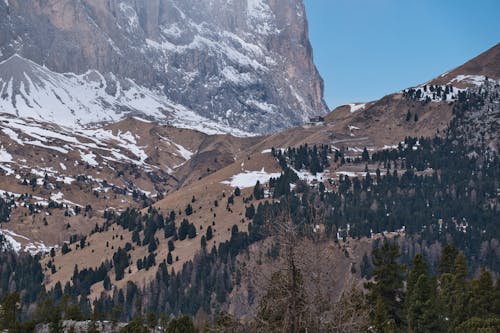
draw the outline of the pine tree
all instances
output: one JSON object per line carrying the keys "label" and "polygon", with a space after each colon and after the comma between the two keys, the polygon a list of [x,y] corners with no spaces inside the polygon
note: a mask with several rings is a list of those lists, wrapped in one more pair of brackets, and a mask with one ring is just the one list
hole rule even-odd
{"label": "pine tree", "polygon": [[495,315],[494,309],[494,305],[495,299],[493,281],[491,273],[483,268],[478,278],[472,282],[472,296],[469,303],[469,312],[471,316],[485,318],[491,315]]}
{"label": "pine tree", "polygon": [[168,325],[166,331],[166,333],[197,333],[197,331],[195,327],[191,318],[187,316],[183,316],[183,317],[176,319],[171,320]]}
{"label": "pine tree", "polygon": [[453,272],[455,260],[458,255],[458,250],[455,246],[447,244],[443,248],[442,252],[438,267],[438,271],[440,275],[446,273],[451,273]]}
{"label": "pine tree", "polygon": [[362,258],[362,260],[360,264],[361,277],[365,278],[369,281],[372,277],[372,271],[373,269],[369,258],[366,252],[365,252]]}
{"label": "pine tree", "polygon": [[377,331],[381,332],[385,332],[389,319],[389,315],[386,307],[384,301],[383,301],[381,296],[377,296],[372,317],[373,324]]}
{"label": "pine tree", "polygon": [[170,252],[174,251],[175,247],[174,242],[171,240],[169,240],[168,243],[168,251]]}
{"label": "pine tree", "polygon": [[429,274],[421,274],[411,290],[408,290],[407,297],[407,316],[408,330],[415,333],[436,332],[441,331],[440,322],[442,321],[439,315],[439,311],[436,298],[436,285],[428,275]]}
{"label": "pine tree", "polygon": [[408,123],[411,119],[412,115],[410,111],[408,111],[406,115],[406,120]]}
{"label": "pine tree", "polygon": [[410,297],[412,291],[421,275],[429,276],[427,263],[426,262],[421,254],[417,254],[414,258],[410,271],[407,278],[406,289],[407,287],[407,297]]}
{"label": "pine tree", "polygon": [[467,319],[467,310],[469,298],[469,292],[467,282],[466,284],[467,268],[466,259],[464,254],[461,251],[457,257],[456,256],[454,267],[452,283],[448,307],[450,310],[450,324],[452,329],[456,328]]}
{"label": "pine tree", "polygon": [[211,226],[208,226],[206,233],[206,240],[209,241],[213,238],[213,231]]}
{"label": "pine tree", "polygon": [[372,256],[372,260],[374,268],[373,273],[375,282],[370,282],[365,285],[369,289],[368,298],[374,308],[377,302],[382,302],[384,308],[387,313],[387,322],[393,322],[398,327],[402,327],[404,322],[403,300],[404,302],[403,282],[404,267],[397,262],[400,255],[399,250],[399,246],[395,243],[386,242],[381,247],[374,250]]}
{"label": "pine tree", "polygon": [[253,190],[253,195],[256,200],[259,200],[264,198],[264,190],[260,183],[260,181],[257,181],[255,186]]}
{"label": "pine tree", "polygon": [[17,292],[13,292],[5,295],[2,299],[0,310],[0,329],[6,330],[9,332],[19,332],[18,309],[20,298],[19,294]]}
{"label": "pine tree", "polygon": [[367,162],[370,160],[370,156],[368,151],[366,147],[364,147],[362,154],[362,161]]}

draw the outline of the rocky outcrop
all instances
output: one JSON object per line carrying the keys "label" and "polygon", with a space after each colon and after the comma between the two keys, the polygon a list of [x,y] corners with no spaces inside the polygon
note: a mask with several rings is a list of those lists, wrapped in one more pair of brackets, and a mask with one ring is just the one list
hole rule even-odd
{"label": "rocky outcrop", "polygon": [[[304,6],[301,0],[217,0],[209,1],[187,0],[80,0],[10,0],[0,2],[0,60],[4,60],[16,54],[42,65],[53,72],[83,74],[93,69],[106,77],[111,73],[120,80],[131,79],[136,84],[161,93],[171,102],[191,110],[202,116],[228,126],[255,133],[267,133],[301,123],[310,116],[326,113],[326,107],[323,98],[323,82],[314,66]],[[113,94],[115,88],[109,83],[106,93]]]}

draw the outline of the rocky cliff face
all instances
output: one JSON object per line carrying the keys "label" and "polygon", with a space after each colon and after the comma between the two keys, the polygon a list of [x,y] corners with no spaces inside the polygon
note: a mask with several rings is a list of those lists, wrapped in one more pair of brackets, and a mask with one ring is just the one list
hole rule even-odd
{"label": "rocky cliff face", "polygon": [[[213,121],[251,133],[268,133],[300,123],[312,115],[325,114],[326,108],[323,99],[323,83],[313,63],[311,46],[309,42],[305,10],[301,0],[95,0],[0,0],[0,60],[5,60],[16,54],[57,73],[71,73],[82,75],[91,70],[99,74],[100,86],[108,96],[100,98],[106,100],[110,96],[116,96],[125,82],[133,81],[132,85],[147,89],[155,95],[155,111],[151,113],[147,106],[120,108],[114,104],[102,107],[104,112],[113,112],[121,116],[130,111],[142,113],[158,118],[156,111],[168,113],[168,107],[160,108],[156,106],[159,96],[165,99],[164,104],[181,106]],[[4,85],[2,92],[17,114],[15,93],[7,91],[9,77],[1,77]]]}

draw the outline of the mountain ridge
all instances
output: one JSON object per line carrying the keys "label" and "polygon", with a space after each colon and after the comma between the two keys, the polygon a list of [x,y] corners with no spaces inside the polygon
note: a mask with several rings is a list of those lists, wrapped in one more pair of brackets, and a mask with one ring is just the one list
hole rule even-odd
{"label": "mountain ridge", "polygon": [[[152,91],[153,95],[164,95],[174,104],[192,111],[206,119],[247,132],[264,134],[302,123],[310,116],[326,113],[326,105],[323,100],[323,83],[313,63],[304,6],[300,0],[285,2],[269,0],[219,0],[212,2],[165,0],[146,1],[114,0],[105,3],[89,0],[77,2],[51,0],[43,4],[34,4],[30,1],[13,0],[8,3],[0,2],[0,12],[6,13],[0,23],[0,59],[5,59],[16,53],[46,67],[56,73],[73,73],[80,76],[92,69],[104,75],[111,73],[120,81],[132,80],[138,85]],[[25,31],[21,36],[15,31]]]}

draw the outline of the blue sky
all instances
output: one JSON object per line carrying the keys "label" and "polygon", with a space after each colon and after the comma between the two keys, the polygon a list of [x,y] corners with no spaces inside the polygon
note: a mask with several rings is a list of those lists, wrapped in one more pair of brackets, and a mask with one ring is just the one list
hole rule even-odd
{"label": "blue sky", "polygon": [[311,42],[314,50],[315,62],[325,82],[325,100],[331,108],[350,102],[374,100],[388,94],[429,80],[463,63],[500,42],[500,0],[342,0],[304,0],[308,16]]}

